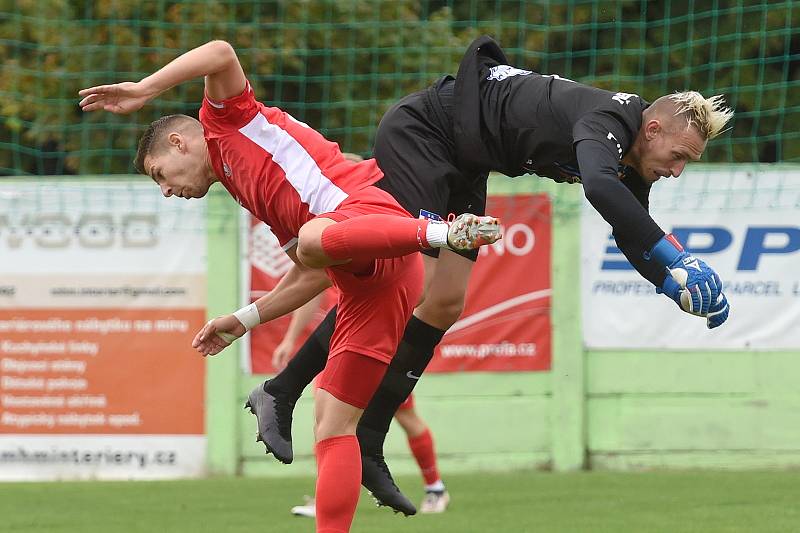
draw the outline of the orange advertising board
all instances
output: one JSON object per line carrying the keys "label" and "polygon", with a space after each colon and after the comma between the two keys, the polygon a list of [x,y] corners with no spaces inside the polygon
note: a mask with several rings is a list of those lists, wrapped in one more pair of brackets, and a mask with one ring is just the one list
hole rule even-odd
{"label": "orange advertising board", "polygon": [[0,480],[95,479],[152,479],[202,475],[205,471],[205,360],[191,348],[191,341],[205,321],[205,203],[173,202],[160,197],[158,189],[147,182],[39,180],[32,182],[0,184],[0,392]]}
{"label": "orange advertising board", "polygon": [[35,310],[13,311],[0,309],[0,391],[3,409],[0,415],[0,433],[33,434],[203,434],[203,359],[190,347],[191,337],[205,322],[204,310],[119,309],[115,310]]}

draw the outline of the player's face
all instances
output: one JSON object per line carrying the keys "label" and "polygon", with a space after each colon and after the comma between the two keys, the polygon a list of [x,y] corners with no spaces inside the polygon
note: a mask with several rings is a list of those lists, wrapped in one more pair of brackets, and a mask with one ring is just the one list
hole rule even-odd
{"label": "player's face", "polygon": [[176,196],[186,199],[204,197],[212,182],[208,177],[204,151],[198,146],[193,146],[190,142],[188,148],[184,145],[172,145],[145,158],[144,165],[147,172],[160,188],[165,197]]}
{"label": "player's face", "polygon": [[645,182],[652,183],[663,177],[679,177],[688,162],[699,160],[706,146],[706,141],[694,127],[684,128],[671,129],[657,128],[652,138],[648,139],[642,151],[638,169]]}

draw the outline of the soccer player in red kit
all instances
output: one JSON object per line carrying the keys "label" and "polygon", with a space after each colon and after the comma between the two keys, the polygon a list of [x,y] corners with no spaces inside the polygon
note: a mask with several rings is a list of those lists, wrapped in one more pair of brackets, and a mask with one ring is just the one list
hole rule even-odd
{"label": "soccer player in red kit", "polygon": [[[416,408],[414,395],[412,393],[397,409],[394,418],[402,428],[407,439],[409,449],[417,463],[424,482],[425,495],[419,510],[426,514],[445,512],[450,502],[450,496],[438,468],[434,439],[431,430]],[[272,365],[278,371],[284,369],[291,358],[296,353],[295,349],[307,328],[314,323],[320,311],[331,307],[332,302],[326,299],[324,293],[319,295],[295,311],[282,337],[272,354]],[[291,508],[292,514],[312,518],[316,516],[315,498],[305,496],[305,503]],[[344,153],[347,158],[361,160],[359,155]],[[362,459],[362,486],[364,473],[364,464]],[[379,501],[374,492],[373,496]]]}
{"label": "soccer player in red kit", "polygon": [[[423,265],[418,250],[436,247],[471,249],[496,241],[501,235],[496,219],[465,214],[450,224],[412,218],[389,194],[373,186],[383,175],[373,159],[358,163],[346,161],[337,145],[279,109],[259,104],[231,45],[215,40],[185,53],[143,81],[99,86],[81,90],[83,111],[103,110],[127,115],[175,85],[203,75],[206,89],[199,121],[184,115],[167,116],[153,122],[140,140],[135,166],[159,185],[165,197],[200,198],[218,180],[242,206],[270,226],[295,264],[273,291],[232,314],[209,321],[196,336],[192,345],[204,355],[215,355],[253,327],[294,310],[332,284],[340,291],[336,325],[330,343],[330,353],[315,404],[315,449],[318,465],[317,494],[317,532],[349,532],[358,499],[361,476],[361,458],[355,433],[357,422],[384,374],[413,309],[422,295]],[[253,391],[249,403],[255,414],[270,397]],[[259,421],[259,433],[267,430]]]}

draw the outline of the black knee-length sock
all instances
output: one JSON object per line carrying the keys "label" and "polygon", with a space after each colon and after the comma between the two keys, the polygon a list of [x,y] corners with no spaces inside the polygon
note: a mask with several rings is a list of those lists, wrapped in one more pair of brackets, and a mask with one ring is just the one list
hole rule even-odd
{"label": "black knee-length sock", "polygon": [[300,397],[305,387],[324,369],[328,356],[330,340],[334,329],[336,317],[336,306],[330,311],[319,325],[297,352],[282,371],[264,385],[264,390],[274,396],[280,394],[294,401]]}

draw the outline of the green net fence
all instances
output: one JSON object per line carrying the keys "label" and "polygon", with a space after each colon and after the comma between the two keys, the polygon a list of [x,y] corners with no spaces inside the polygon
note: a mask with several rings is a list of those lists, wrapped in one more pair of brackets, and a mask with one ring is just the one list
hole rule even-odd
{"label": "green net fence", "polygon": [[424,87],[443,74],[454,73],[465,48],[473,38],[485,32],[500,41],[515,64],[615,90],[638,93],[649,99],[677,90],[694,89],[707,95],[723,93],[737,112],[731,130],[708,146],[706,160],[717,162],[800,162],[800,5],[791,1],[716,0],[587,2],[583,1],[437,0],[196,0],[176,2],[161,0],[0,0],[0,175],[129,173],[138,135],[148,122],[168,112],[196,113],[203,89],[200,79],[164,94],[148,108],[128,117],[79,112],[77,89],[97,84],[140,79],[189,48],[215,38],[232,42],[261,100],[280,107],[318,129],[350,151],[369,155],[374,130],[387,107],[404,95]]}

